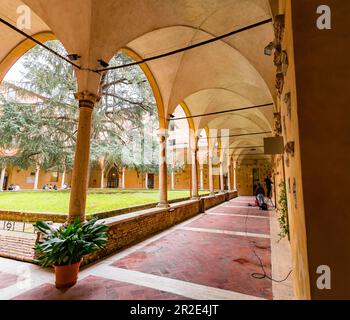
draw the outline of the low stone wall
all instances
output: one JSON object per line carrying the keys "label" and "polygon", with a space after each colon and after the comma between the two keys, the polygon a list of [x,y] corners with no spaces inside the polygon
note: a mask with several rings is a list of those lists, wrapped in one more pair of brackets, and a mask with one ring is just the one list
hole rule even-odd
{"label": "low stone wall", "polygon": [[[41,213],[22,211],[18,211],[0,210],[0,220],[4,220],[26,222],[49,221],[56,223],[64,223],[67,218],[67,214],[51,213]],[[158,203],[151,203],[119,209],[91,214],[86,216],[88,220],[93,218],[104,219],[133,212],[144,210],[156,207]],[[181,202],[191,199],[189,197],[170,200],[169,203],[174,203]]]}
{"label": "low stone wall", "polygon": [[211,196],[203,197],[204,203],[204,210],[207,210],[220,204],[226,201],[226,193],[220,193],[213,196]]}
{"label": "low stone wall", "polygon": [[[169,209],[154,208],[146,209],[141,211],[121,214],[108,218],[99,220],[110,227],[109,233],[110,237],[107,246],[98,252],[84,258],[84,264],[88,264],[108,255],[146,239],[155,234],[165,230],[175,225],[193,217],[212,207],[236,197],[237,193],[232,192],[228,193],[224,193],[213,196],[205,196],[198,200],[190,200],[171,204]],[[41,220],[48,221],[52,221],[54,216],[60,222],[65,222],[66,216],[55,214],[35,213],[2,211],[0,214],[0,220],[12,220],[33,222]]]}
{"label": "low stone wall", "polygon": [[231,200],[238,197],[238,191],[230,191],[229,193],[228,191],[229,199],[230,200]]}
{"label": "low stone wall", "polygon": [[198,214],[200,210],[200,201],[196,200],[192,200],[177,204],[173,204],[169,209],[162,209],[156,208],[134,213],[127,214],[103,220],[106,225],[110,226],[110,237],[106,247],[98,252],[84,258],[84,264],[90,263],[126,247],[139,242],[153,235],[169,228]]}
{"label": "low stone wall", "polygon": [[50,221],[58,223],[63,223],[67,220],[67,215],[65,214],[49,213],[36,213],[32,212],[16,211],[0,210],[0,220],[18,221],[21,222],[34,222],[32,223],[39,221]]}
{"label": "low stone wall", "polygon": [[238,193],[230,192],[210,196],[202,197],[201,200],[192,200],[174,204],[168,209],[163,209],[155,208],[106,219],[102,220],[106,225],[110,226],[110,237],[106,247],[98,252],[84,258],[84,265],[100,259],[117,251],[146,239],[153,235],[169,228],[190,218],[191,218],[209,208],[213,207],[236,197]]}

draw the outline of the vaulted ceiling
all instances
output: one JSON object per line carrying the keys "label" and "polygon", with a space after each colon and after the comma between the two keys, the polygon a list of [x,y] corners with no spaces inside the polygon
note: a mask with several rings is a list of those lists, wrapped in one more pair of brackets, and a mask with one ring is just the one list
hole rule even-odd
{"label": "vaulted ceiling", "polygon": [[[109,61],[115,53],[124,48],[130,49],[141,58],[146,58],[197,43],[267,19],[272,17],[269,0],[77,0],[0,0],[0,17],[15,25],[18,17],[17,7],[26,3],[32,10],[31,29],[23,31],[31,35],[36,35],[41,42],[50,39],[50,34],[61,41],[69,53],[78,53],[81,57],[79,64],[86,69],[100,69],[99,59]],[[196,115],[274,102],[275,94],[275,78],[272,58],[264,55],[264,47],[274,39],[272,22],[207,45],[174,55],[148,62],[147,66],[159,90],[162,102],[162,118],[167,118],[180,103],[185,103],[192,115]],[[273,107],[266,107],[226,114],[193,118],[195,129],[209,128],[228,129],[230,134],[236,134],[271,130],[273,118]],[[23,46],[24,37],[0,23],[0,81],[11,64],[32,45],[29,41]],[[76,70],[79,90],[87,90],[97,95],[99,89],[100,75],[90,71]],[[237,137],[230,139],[230,146],[262,145],[262,135]],[[22,42],[22,50],[18,48]]]}

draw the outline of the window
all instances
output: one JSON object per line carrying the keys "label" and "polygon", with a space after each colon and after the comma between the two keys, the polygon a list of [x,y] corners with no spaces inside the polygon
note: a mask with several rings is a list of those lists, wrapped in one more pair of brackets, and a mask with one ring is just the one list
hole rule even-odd
{"label": "window", "polygon": [[175,131],[175,124],[176,123],[172,122],[170,124],[170,131]]}
{"label": "window", "polygon": [[169,145],[171,146],[175,146],[176,144],[176,139],[172,139],[170,140],[169,141]]}

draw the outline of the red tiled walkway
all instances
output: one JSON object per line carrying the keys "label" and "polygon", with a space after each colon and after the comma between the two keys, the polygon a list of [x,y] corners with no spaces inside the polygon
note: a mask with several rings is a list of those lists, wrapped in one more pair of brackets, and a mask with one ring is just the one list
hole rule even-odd
{"label": "red tiled walkway", "polygon": [[180,296],[165,292],[131,284],[121,282],[93,276],[88,276],[88,277],[78,282],[76,286],[66,290],[56,290],[53,284],[44,284],[28,292],[22,294],[16,297],[16,300],[29,300],[34,298],[38,300],[116,300],[183,300],[187,298]]}
{"label": "red tiled walkway", "polygon": [[272,299],[272,284],[269,279],[255,279],[251,274],[263,272],[255,252],[260,258],[266,271],[270,276],[271,270],[271,259],[269,213],[260,211],[256,208],[248,207],[248,201],[253,202],[253,198],[236,198],[210,210],[206,213],[171,229],[146,241],[87,268],[80,273],[80,280],[76,286],[65,291],[55,289],[51,281],[46,281],[26,292],[13,297],[17,299],[187,299],[214,299],[222,297],[226,299],[257,298]]}

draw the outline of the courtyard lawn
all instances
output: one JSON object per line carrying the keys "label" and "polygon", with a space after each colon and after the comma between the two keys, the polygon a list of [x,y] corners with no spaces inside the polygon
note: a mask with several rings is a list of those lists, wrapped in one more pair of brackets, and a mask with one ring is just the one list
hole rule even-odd
{"label": "courtyard lawn", "polygon": [[[67,213],[69,205],[69,197],[70,193],[67,191],[34,191],[28,192],[25,191],[21,192],[0,192],[0,210],[26,211],[35,212]],[[105,190],[95,190],[89,191],[87,198],[87,206],[86,210],[87,214],[123,208],[155,202],[159,201],[159,194],[158,190],[115,190],[107,189]],[[169,200],[184,198],[189,196],[189,191],[169,191],[168,196]]]}

